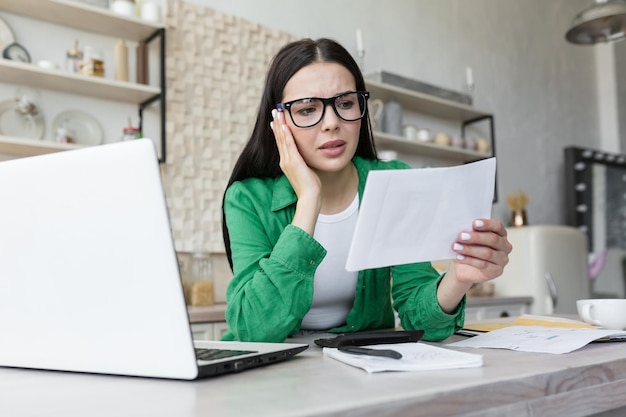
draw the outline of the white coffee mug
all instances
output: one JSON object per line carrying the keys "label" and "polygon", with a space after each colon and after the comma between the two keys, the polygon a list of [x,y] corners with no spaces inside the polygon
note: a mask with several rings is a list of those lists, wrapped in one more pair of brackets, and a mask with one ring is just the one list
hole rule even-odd
{"label": "white coffee mug", "polygon": [[135,5],[133,1],[125,0],[113,0],[110,4],[110,10],[118,14],[134,17],[136,16],[136,10]]}
{"label": "white coffee mug", "polygon": [[404,138],[410,141],[416,141],[417,139],[417,134],[418,130],[416,126],[411,124],[409,124],[403,126],[403,134]]}
{"label": "white coffee mug", "polygon": [[430,130],[426,128],[421,128],[417,130],[416,135],[417,139],[421,142],[430,142],[432,138]]}
{"label": "white coffee mug", "polygon": [[155,23],[161,23],[161,13],[159,5],[153,2],[146,1],[141,4],[141,13],[140,15],[141,19]]}
{"label": "white coffee mug", "polygon": [[577,301],[577,310],[581,319],[587,323],[608,329],[623,330],[626,328],[626,299],[583,299]]}

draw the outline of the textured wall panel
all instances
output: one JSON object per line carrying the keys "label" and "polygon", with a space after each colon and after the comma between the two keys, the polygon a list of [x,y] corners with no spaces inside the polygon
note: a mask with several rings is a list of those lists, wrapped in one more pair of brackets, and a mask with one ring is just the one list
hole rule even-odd
{"label": "textured wall panel", "polygon": [[167,162],[161,166],[177,251],[189,252],[197,248],[212,252],[224,252],[221,231],[221,206],[224,189],[233,166],[251,131],[255,118],[269,61],[282,45],[296,38],[288,34],[265,28],[257,24],[195,4],[171,0],[168,5],[166,57],[167,95]]}

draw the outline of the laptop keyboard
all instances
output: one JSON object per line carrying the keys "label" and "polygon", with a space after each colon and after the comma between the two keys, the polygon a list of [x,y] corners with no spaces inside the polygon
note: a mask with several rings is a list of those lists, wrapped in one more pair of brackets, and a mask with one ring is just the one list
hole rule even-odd
{"label": "laptop keyboard", "polygon": [[206,361],[213,360],[221,359],[253,353],[257,353],[257,351],[238,350],[230,349],[213,349],[195,348],[196,356],[197,359]]}

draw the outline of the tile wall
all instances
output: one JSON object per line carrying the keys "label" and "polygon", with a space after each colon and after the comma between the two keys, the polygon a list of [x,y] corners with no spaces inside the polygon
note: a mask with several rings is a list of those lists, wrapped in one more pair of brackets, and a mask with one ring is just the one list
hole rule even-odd
{"label": "tile wall", "polygon": [[170,0],[168,4],[166,51],[167,137],[167,162],[162,165],[162,173],[171,219],[176,248],[184,254],[199,249],[212,252],[216,282],[216,297],[218,302],[223,296],[224,280],[230,279],[230,270],[227,266],[221,232],[221,210],[222,196],[233,166],[250,133],[255,119],[269,61],[282,45],[296,38],[286,33],[265,28],[257,24],[198,5],[182,1]]}

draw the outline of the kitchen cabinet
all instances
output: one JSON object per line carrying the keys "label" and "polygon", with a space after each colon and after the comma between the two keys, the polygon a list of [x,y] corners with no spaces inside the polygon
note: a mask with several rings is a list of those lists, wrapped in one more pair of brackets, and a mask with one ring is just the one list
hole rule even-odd
{"label": "kitchen cabinet", "polygon": [[195,340],[220,340],[223,335],[225,334],[228,329],[227,322],[206,322],[204,323],[192,323],[191,328],[194,341]]}
{"label": "kitchen cabinet", "polygon": [[533,300],[531,297],[468,297],[465,312],[465,321],[470,322],[509,317],[517,317],[529,313],[531,304]]}
{"label": "kitchen cabinet", "polygon": [[[116,14],[106,9],[70,0],[0,0],[0,10],[30,18],[115,38],[119,38],[139,43],[144,54],[147,46],[155,40],[159,40],[159,63],[160,69],[158,86],[106,79],[98,77],[74,74],[60,70],[40,68],[33,64],[0,59],[0,82],[50,90],[66,93],[135,104],[137,104],[141,130],[144,110],[155,102],[159,102],[160,129],[161,133],[160,138],[152,138],[159,141],[160,161],[166,161],[165,115],[165,29],[162,25]],[[29,156],[77,148],[85,145],[69,144],[60,144],[49,141],[0,136],[0,153],[24,156]]]}
{"label": "kitchen cabinet", "polygon": [[207,306],[187,306],[193,336],[194,340],[219,340],[226,332],[228,328],[225,318],[226,305],[222,302]]}
{"label": "kitchen cabinet", "polygon": [[458,125],[459,135],[465,137],[470,126],[482,122],[488,123],[489,129],[490,152],[486,153],[467,149],[441,145],[430,142],[420,142],[410,141],[401,136],[393,135],[378,131],[374,132],[377,149],[393,150],[403,154],[421,157],[433,158],[455,164],[471,162],[490,157],[495,155],[494,116],[487,112],[476,109],[474,107],[411,90],[382,82],[366,79],[366,88],[371,94],[371,99],[379,99],[386,103],[393,100],[399,103],[405,111],[424,115],[430,118],[439,119],[447,123],[452,123]]}

